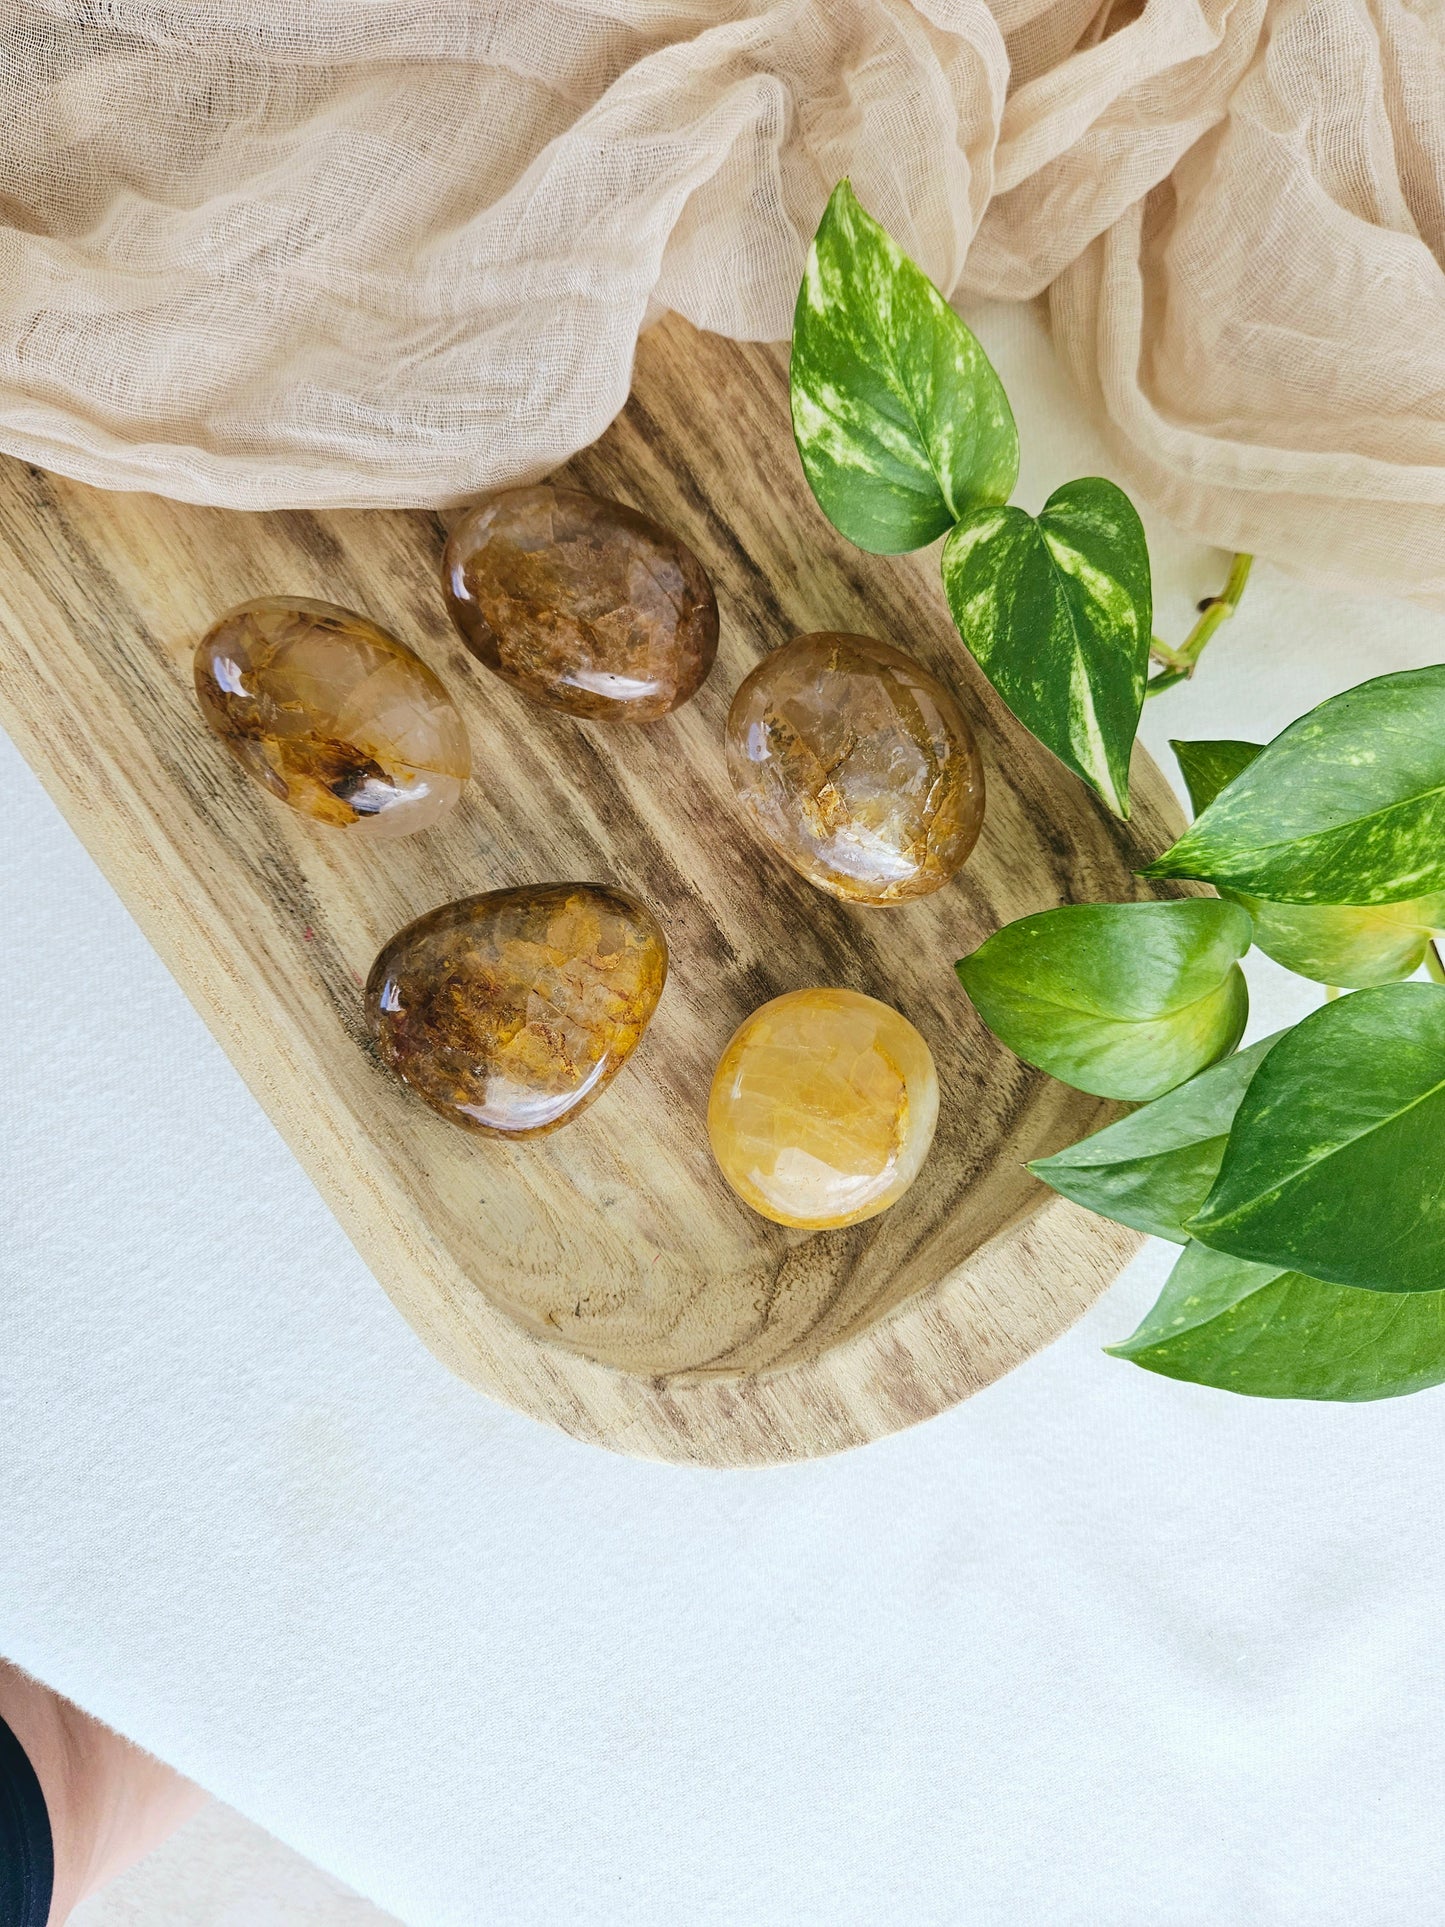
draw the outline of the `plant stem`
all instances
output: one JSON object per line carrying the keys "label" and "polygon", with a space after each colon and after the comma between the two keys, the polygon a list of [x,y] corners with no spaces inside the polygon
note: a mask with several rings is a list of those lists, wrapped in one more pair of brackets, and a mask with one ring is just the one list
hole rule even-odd
{"label": "plant stem", "polygon": [[1425,953],[1425,963],[1428,976],[1436,983],[1445,985],[1445,964],[1442,960],[1436,940],[1432,939],[1427,942]]}
{"label": "plant stem", "polygon": [[[1146,697],[1156,695],[1181,682],[1188,679],[1190,672],[1184,668],[1163,669],[1147,680],[1145,691]],[[1157,642],[1151,653],[1158,659],[1159,646]]]}
{"label": "plant stem", "polygon": [[1161,673],[1151,678],[1146,686],[1146,695],[1157,694],[1192,676],[1204,649],[1220,625],[1234,615],[1248,580],[1254,558],[1250,554],[1236,553],[1222,592],[1201,604],[1198,619],[1183,644],[1176,649],[1155,636],[1151,650],[1152,658],[1163,666]]}

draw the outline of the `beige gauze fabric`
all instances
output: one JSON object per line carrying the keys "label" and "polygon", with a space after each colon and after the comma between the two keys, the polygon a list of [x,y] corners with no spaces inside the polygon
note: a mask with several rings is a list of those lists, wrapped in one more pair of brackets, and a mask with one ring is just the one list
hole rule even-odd
{"label": "beige gauze fabric", "polygon": [[840,176],[944,288],[960,297],[1047,298],[1059,352],[1105,424],[1120,478],[1198,535],[1334,581],[1445,595],[1445,0],[1021,0],[30,0],[9,0],[0,23],[0,449],[93,483],[242,507],[440,503],[541,474],[599,434],[625,401],[637,332],[661,311],[742,339],[784,340],[808,239]]}

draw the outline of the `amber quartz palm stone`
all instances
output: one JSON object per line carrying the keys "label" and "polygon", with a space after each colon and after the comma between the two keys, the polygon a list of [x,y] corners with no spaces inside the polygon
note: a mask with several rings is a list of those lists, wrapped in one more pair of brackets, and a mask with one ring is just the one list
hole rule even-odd
{"label": "amber quartz palm stone", "polygon": [[652,722],[678,708],[695,694],[715,661],[719,614],[710,580],[696,556],[673,533],[627,506],[572,487],[544,485],[502,492],[466,513],[451,531],[442,567],[446,597],[458,630],[479,661],[538,703],[597,721]]}
{"label": "amber quartz palm stone", "polygon": [[896,648],[869,637],[824,633],[798,637],[772,652],[746,678],[733,700],[727,724],[727,765],[742,810],[783,859],[821,888],[846,901],[883,906],[930,894],[945,885],[972,853],[984,816],[984,774],[973,731],[956,698],[937,678]]}
{"label": "amber quartz palm stone", "polygon": [[376,839],[405,835],[438,822],[455,804],[470,773],[470,747],[461,717],[441,682],[413,651],[364,616],[316,599],[265,596],[232,609],[209,629],[198,646],[193,670],[202,714],[242,767],[268,792],[315,821]]}
{"label": "amber quartz palm stone", "polygon": [[[462,512],[223,513],[135,494],[105,495],[14,463],[0,464],[0,717],[232,1057],[402,1312],[439,1356],[480,1389],[577,1436],[625,1451],[713,1465],[772,1462],[856,1445],[947,1408],[1053,1339],[1113,1277],[1135,1240],[1036,1185],[1023,1166],[1096,1128],[1109,1108],[1025,1066],[987,1034],[956,984],[951,964],[1008,919],[1060,902],[1147,896],[1133,869],[1173,838],[1180,818],[1156,770],[1136,752],[1131,823],[1118,824],[1004,712],[956,640],[932,557],[866,557],[835,535],[812,502],[791,444],[784,351],[734,345],[667,322],[641,340],[633,400],[610,431],[555,479],[633,510],[683,543],[713,580],[721,619],[716,663],[688,701],[640,727],[544,708],[480,664],[458,638],[440,592],[441,553]],[[670,953],[666,986],[621,1071],[560,1129],[517,1142],[455,1127],[386,1066],[387,1043],[367,1022],[365,983],[379,952],[442,905],[577,878],[648,908]],[[983,766],[988,808],[969,860],[931,894],[878,907],[838,900],[796,872],[738,806],[724,756],[728,709],[748,673],[793,637],[824,632],[875,638],[919,664],[958,699]],[[455,701],[471,745],[473,774],[452,811],[417,834],[380,842],[316,822],[263,791],[200,720],[191,673],[197,643],[224,611],[278,593],[355,610],[415,653]],[[707,1111],[714,1069],[738,1026],[772,999],[820,986],[871,997],[907,1019],[933,1059],[939,1103],[932,1147],[911,1185],[883,1212],[829,1231],[772,1222],[734,1193],[711,1155]],[[647,941],[617,1007],[622,1023],[646,984]],[[587,1081],[580,1055],[559,1080]]]}
{"label": "amber quartz palm stone", "polygon": [[382,1060],[442,1117],[485,1136],[518,1139],[543,1135],[574,1119],[602,1093],[636,1047],[657,1005],[667,974],[666,940],[650,910],[620,891],[590,884],[559,884],[494,892],[441,906],[392,937],[375,961],[366,986],[367,1012]]}

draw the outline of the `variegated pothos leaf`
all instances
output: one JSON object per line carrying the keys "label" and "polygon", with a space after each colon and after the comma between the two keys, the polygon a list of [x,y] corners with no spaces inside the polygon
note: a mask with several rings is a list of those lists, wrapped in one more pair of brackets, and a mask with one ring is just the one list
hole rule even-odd
{"label": "variegated pothos leaf", "polygon": [[963,512],[979,504],[1006,501],[1017,479],[1019,441],[1005,392],[977,339],[925,275],[861,206],[846,179],[835,188],[809,252],[795,311],[790,380],[794,432],[807,479],[827,517],[855,544],[873,553],[895,553],[922,547],[947,531]]}
{"label": "variegated pothos leaf", "polygon": [[1129,760],[1143,702],[1152,632],[1152,586],[1146,539],[1138,515],[1122,489],[1102,478],[1083,478],[1057,489],[1037,518],[1016,507],[980,507],[961,519],[942,552],[943,580],[952,611],[964,640],[1010,709],[1058,758],[1096,789],[1116,815],[1128,816]]}
{"label": "variegated pothos leaf", "polygon": [[1149,876],[1197,878],[1278,904],[1366,906],[1401,902],[1445,890],[1445,664],[1377,677],[1321,704],[1277,736],[1214,799],[1180,840],[1144,873]]}
{"label": "variegated pothos leaf", "polygon": [[1248,992],[1237,962],[1250,945],[1249,919],[1237,906],[1202,897],[1169,902],[1067,905],[1016,920],[1000,929],[954,967],[984,1024],[1017,1055],[1070,1085],[1093,1094],[1141,1103],[1156,1099],[1235,1049],[1248,1016]]}
{"label": "variegated pothos leaf", "polygon": [[1445,1291],[1445,1195],[1439,1152],[1445,1125],[1445,987],[1420,982],[1362,989],[1310,1013],[1274,1046],[1249,1084],[1234,1120],[1216,1184],[1187,1228],[1198,1241],[1238,1257],[1294,1269],[1342,1285],[1384,1292]]}
{"label": "variegated pothos leaf", "polygon": [[1031,1161],[1029,1170],[1060,1193],[1106,1217],[1183,1245],[1190,1241],[1185,1224],[1202,1205],[1217,1177],[1231,1124],[1254,1072],[1282,1033],[1276,1033],[1241,1051],[1228,1055],[1142,1107],[1050,1157]]}
{"label": "variegated pothos leaf", "polygon": [[1179,764],[1195,816],[1200,815],[1231,782],[1258,757],[1264,745],[1233,739],[1182,740],[1171,739],[1170,745]]}
{"label": "variegated pothos leaf", "polygon": [[[1277,903],[1221,885],[1220,894],[1243,905],[1253,921],[1255,945],[1284,967],[1314,981],[1345,988],[1366,988],[1407,979],[1420,968],[1433,934],[1445,929],[1445,890],[1399,902],[1361,906]],[[1172,742],[1197,817],[1262,753],[1262,746],[1240,741]]]}
{"label": "variegated pothos leaf", "polygon": [[1367,988],[1408,979],[1420,969],[1433,935],[1445,928],[1445,892],[1382,906],[1354,906],[1277,904],[1224,887],[1219,894],[1240,904],[1252,918],[1256,946],[1285,968],[1313,981],[1338,988]]}
{"label": "variegated pothos leaf", "polygon": [[1292,1270],[1256,1264],[1192,1243],[1185,1248],[1154,1307],[1130,1339],[1107,1350],[1157,1373],[1250,1396],[1335,1401],[1363,1401],[1404,1395],[1445,1381],[1445,1289],[1392,1296],[1324,1282]]}

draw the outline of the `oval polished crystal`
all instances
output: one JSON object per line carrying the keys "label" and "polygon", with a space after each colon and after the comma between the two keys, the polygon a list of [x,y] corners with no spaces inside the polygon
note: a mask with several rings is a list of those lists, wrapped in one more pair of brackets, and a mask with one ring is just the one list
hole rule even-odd
{"label": "oval polished crystal", "polygon": [[819,988],[791,992],[759,1008],[735,1031],[717,1067],[710,1093],[707,1124],[715,1158],[732,1188],[755,1210],[782,1225],[818,1229],[849,1225],[871,1217],[893,1204],[913,1183],[931,1146],[937,1119],[938,1091],[931,1051],[922,1036],[900,1013],[879,1001],[851,990]]}
{"label": "oval polished crystal", "polygon": [[459,714],[439,679],[409,648],[363,616],[321,601],[289,596],[248,601],[221,618],[199,642],[194,663],[195,688],[205,717],[243,767],[271,794],[318,821],[377,838],[403,835],[433,824],[453,807],[471,771],[470,746]]}
{"label": "oval polished crystal", "polygon": [[661,995],[669,964],[666,942],[658,922],[644,905],[619,890],[583,882],[498,890],[444,905],[405,927],[385,945],[372,966],[365,992],[368,1019],[383,1061],[443,1117],[484,1135],[521,1138],[549,1132],[577,1115],[603,1091],[637,1045]]}
{"label": "oval polished crystal", "polygon": [[940,889],[963,864],[977,841],[984,813],[984,774],[973,733],[955,697],[937,679],[906,655],[872,638],[825,631],[798,637],[764,659],[741,684],[732,704],[726,729],[729,777],[745,813],[784,858],[812,882],[836,897],[866,905],[890,905]]}
{"label": "oval polished crystal", "polygon": [[467,646],[485,665],[534,701],[592,720],[653,721],[688,701],[705,679],[717,654],[718,612],[710,581],[694,554],[666,529],[630,508],[566,487],[546,485],[509,490],[469,511],[450,534],[442,566],[448,607]]}

